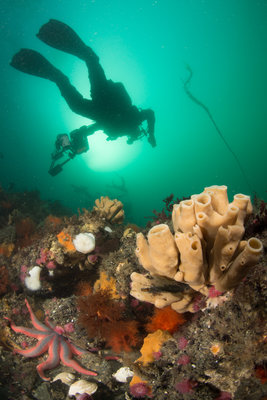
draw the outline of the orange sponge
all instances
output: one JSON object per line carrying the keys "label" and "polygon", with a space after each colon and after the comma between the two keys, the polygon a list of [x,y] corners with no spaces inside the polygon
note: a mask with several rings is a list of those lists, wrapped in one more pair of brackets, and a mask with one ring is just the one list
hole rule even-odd
{"label": "orange sponge", "polygon": [[59,243],[65,248],[67,252],[74,252],[76,250],[73,244],[71,236],[63,231],[61,231],[57,236]]}
{"label": "orange sponge", "polygon": [[172,338],[172,337],[169,332],[160,330],[158,330],[153,333],[149,334],[145,337],[143,345],[140,351],[142,355],[142,356],[137,359],[136,362],[140,362],[145,366],[155,360],[154,355],[154,354],[159,352],[164,342],[165,342]]}

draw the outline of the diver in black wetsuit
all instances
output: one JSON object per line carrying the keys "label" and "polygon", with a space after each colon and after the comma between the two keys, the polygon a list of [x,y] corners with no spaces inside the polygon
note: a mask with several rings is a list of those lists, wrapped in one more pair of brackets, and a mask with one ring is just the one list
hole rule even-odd
{"label": "diver in black wetsuit", "polygon": [[[106,79],[104,71],[99,62],[99,58],[90,47],[86,45],[74,31],[74,30],[67,25],[59,21],[53,19],[41,27],[37,37],[48,45],[65,52],[72,54],[85,61],[88,69],[91,86],[91,100],[84,98],[71,84],[69,80],[61,71],[56,68],[39,53],[30,49],[22,49],[14,55],[11,62],[11,66],[23,72],[44,78],[53,81],[58,87],[62,95],[73,112],[85,117],[92,119],[96,122],[96,130],[102,129],[108,136],[108,140],[114,140],[121,136],[128,136],[127,142],[129,145],[143,136],[148,134],[148,140],[152,147],[156,146],[154,131],[155,118],[154,113],[151,109],[139,109],[132,104],[130,97],[122,83]],[[143,121],[147,121],[147,126],[145,130],[142,126]]]}

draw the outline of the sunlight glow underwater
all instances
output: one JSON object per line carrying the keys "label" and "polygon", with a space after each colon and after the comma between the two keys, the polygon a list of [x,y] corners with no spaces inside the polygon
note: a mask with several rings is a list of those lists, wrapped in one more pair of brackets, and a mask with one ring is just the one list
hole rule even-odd
{"label": "sunlight glow underwater", "polygon": [[[142,152],[145,141],[139,140],[130,145],[126,143],[128,137],[122,137],[112,141],[106,141],[107,136],[101,130],[88,137],[89,147],[89,151],[81,156],[91,170],[98,172],[104,172],[117,171],[132,163]],[[72,71],[68,74],[75,86],[85,98],[91,98],[88,94],[90,91],[90,84],[85,66],[75,62],[72,66]],[[71,127],[69,130],[77,129],[83,125],[89,125],[95,121],[91,120],[70,112],[63,99],[62,102],[62,112],[64,121],[67,126]]]}
{"label": "sunlight glow underwater", "polygon": [[[112,141],[106,141],[107,137],[101,129],[88,137],[89,148],[88,152],[80,155],[80,156],[88,166],[92,170],[99,172],[116,171],[121,169],[132,163],[142,152],[145,140],[139,140],[130,145],[126,143],[128,137],[122,137]],[[84,125],[89,125],[93,123],[93,121],[79,116],[73,113],[69,113],[69,110],[65,109],[64,114],[65,125],[70,126],[69,132],[74,129],[77,129]]]}
{"label": "sunlight glow underwater", "polygon": [[126,138],[120,138],[114,141],[106,141],[106,135],[101,131],[97,131],[96,133],[88,138],[89,144],[89,151],[83,157],[89,168],[92,170],[100,172],[120,170],[128,165],[136,158],[137,158],[142,151],[143,146],[141,141],[138,141],[131,145],[126,144]]}

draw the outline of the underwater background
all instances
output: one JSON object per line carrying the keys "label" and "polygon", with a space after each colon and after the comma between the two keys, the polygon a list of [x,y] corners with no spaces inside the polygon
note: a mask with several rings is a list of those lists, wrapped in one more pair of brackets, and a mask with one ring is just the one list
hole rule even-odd
{"label": "underwater background", "polygon": [[[95,199],[103,195],[123,201],[127,220],[144,226],[153,209],[161,210],[164,204],[162,200],[172,193],[179,198],[202,192],[205,186],[227,185],[230,198],[237,193],[255,195],[267,201],[267,168],[266,164],[267,134],[267,1],[237,0],[50,0],[2,0],[0,9],[1,21],[1,81],[0,110],[1,114],[0,169],[0,183],[4,188],[16,191],[39,190],[43,199],[59,200],[74,212],[83,207],[92,207]],[[13,55],[23,47],[37,50],[69,77],[74,85],[85,97],[89,97],[90,89],[85,65],[75,57],[47,46],[35,36],[41,26],[52,18],[69,24],[97,54],[109,80],[122,81],[136,106],[154,109],[156,116],[155,132],[157,147],[152,149],[145,137],[129,146],[124,137],[114,141],[106,141],[106,135],[99,132],[88,138],[90,150],[67,164],[59,175],[53,177],[48,174],[55,138],[60,133],[67,133],[91,122],[75,114],[70,110],[54,84],[43,79],[22,73],[10,67],[9,63]],[[186,92],[184,85],[189,76],[188,65],[194,73],[188,87],[192,95],[206,106],[206,110],[191,99]],[[211,115],[231,150],[230,152],[212,122]],[[116,189],[123,181],[127,186],[127,194]]]}

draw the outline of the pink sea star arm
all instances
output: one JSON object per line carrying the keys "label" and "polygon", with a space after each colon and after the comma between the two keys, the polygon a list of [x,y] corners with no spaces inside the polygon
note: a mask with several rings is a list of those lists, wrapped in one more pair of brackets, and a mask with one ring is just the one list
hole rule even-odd
{"label": "pink sea star arm", "polygon": [[50,379],[51,378],[47,378],[44,374],[44,371],[48,369],[52,369],[56,367],[60,362],[59,351],[59,339],[58,335],[54,335],[54,336],[50,344],[48,352],[48,358],[43,362],[37,366],[37,370],[40,376],[43,380],[49,381]]}
{"label": "pink sea star arm", "polygon": [[72,368],[76,370],[76,371],[86,375],[97,376],[97,373],[88,370],[79,365],[76,361],[71,358],[72,357],[72,353],[71,348],[68,342],[61,337],[60,340],[60,358],[63,364]]}
{"label": "pink sea star arm", "polygon": [[50,345],[52,340],[55,336],[54,332],[50,335],[46,336],[42,339],[38,341],[38,343],[34,346],[28,349],[20,350],[21,349],[16,349],[15,352],[22,355],[26,357],[36,357],[42,354],[46,351],[47,351]]}
{"label": "pink sea star arm", "polygon": [[69,342],[68,344],[70,347],[72,355],[73,354],[79,356],[85,353],[86,353],[86,351],[78,346],[75,345]]}
{"label": "pink sea star arm", "polygon": [[38,339],[43,337],[47,335],[47,332],[41,332],[38,330],[30,328],[28,328],[21,326],[16,326],[12,321],[10,324],[11,327],[15,332],[24,334],[30,337],[33,337]]}
{"label": "pink sea star arm", "polygon": [[48,332],[50,331],[50,328],[45,325],[38,320],[34,314],[26,298],[25,301],[28,310],[30,314],[30,316],[33,326],[37,329],[41,331]]}
{"label": "pink sea star arm", "polygon": [[50,321],[49,320],[47,316],[45,319],[45,323],[48,328],[54,330],[55,329],[55,325]]}

